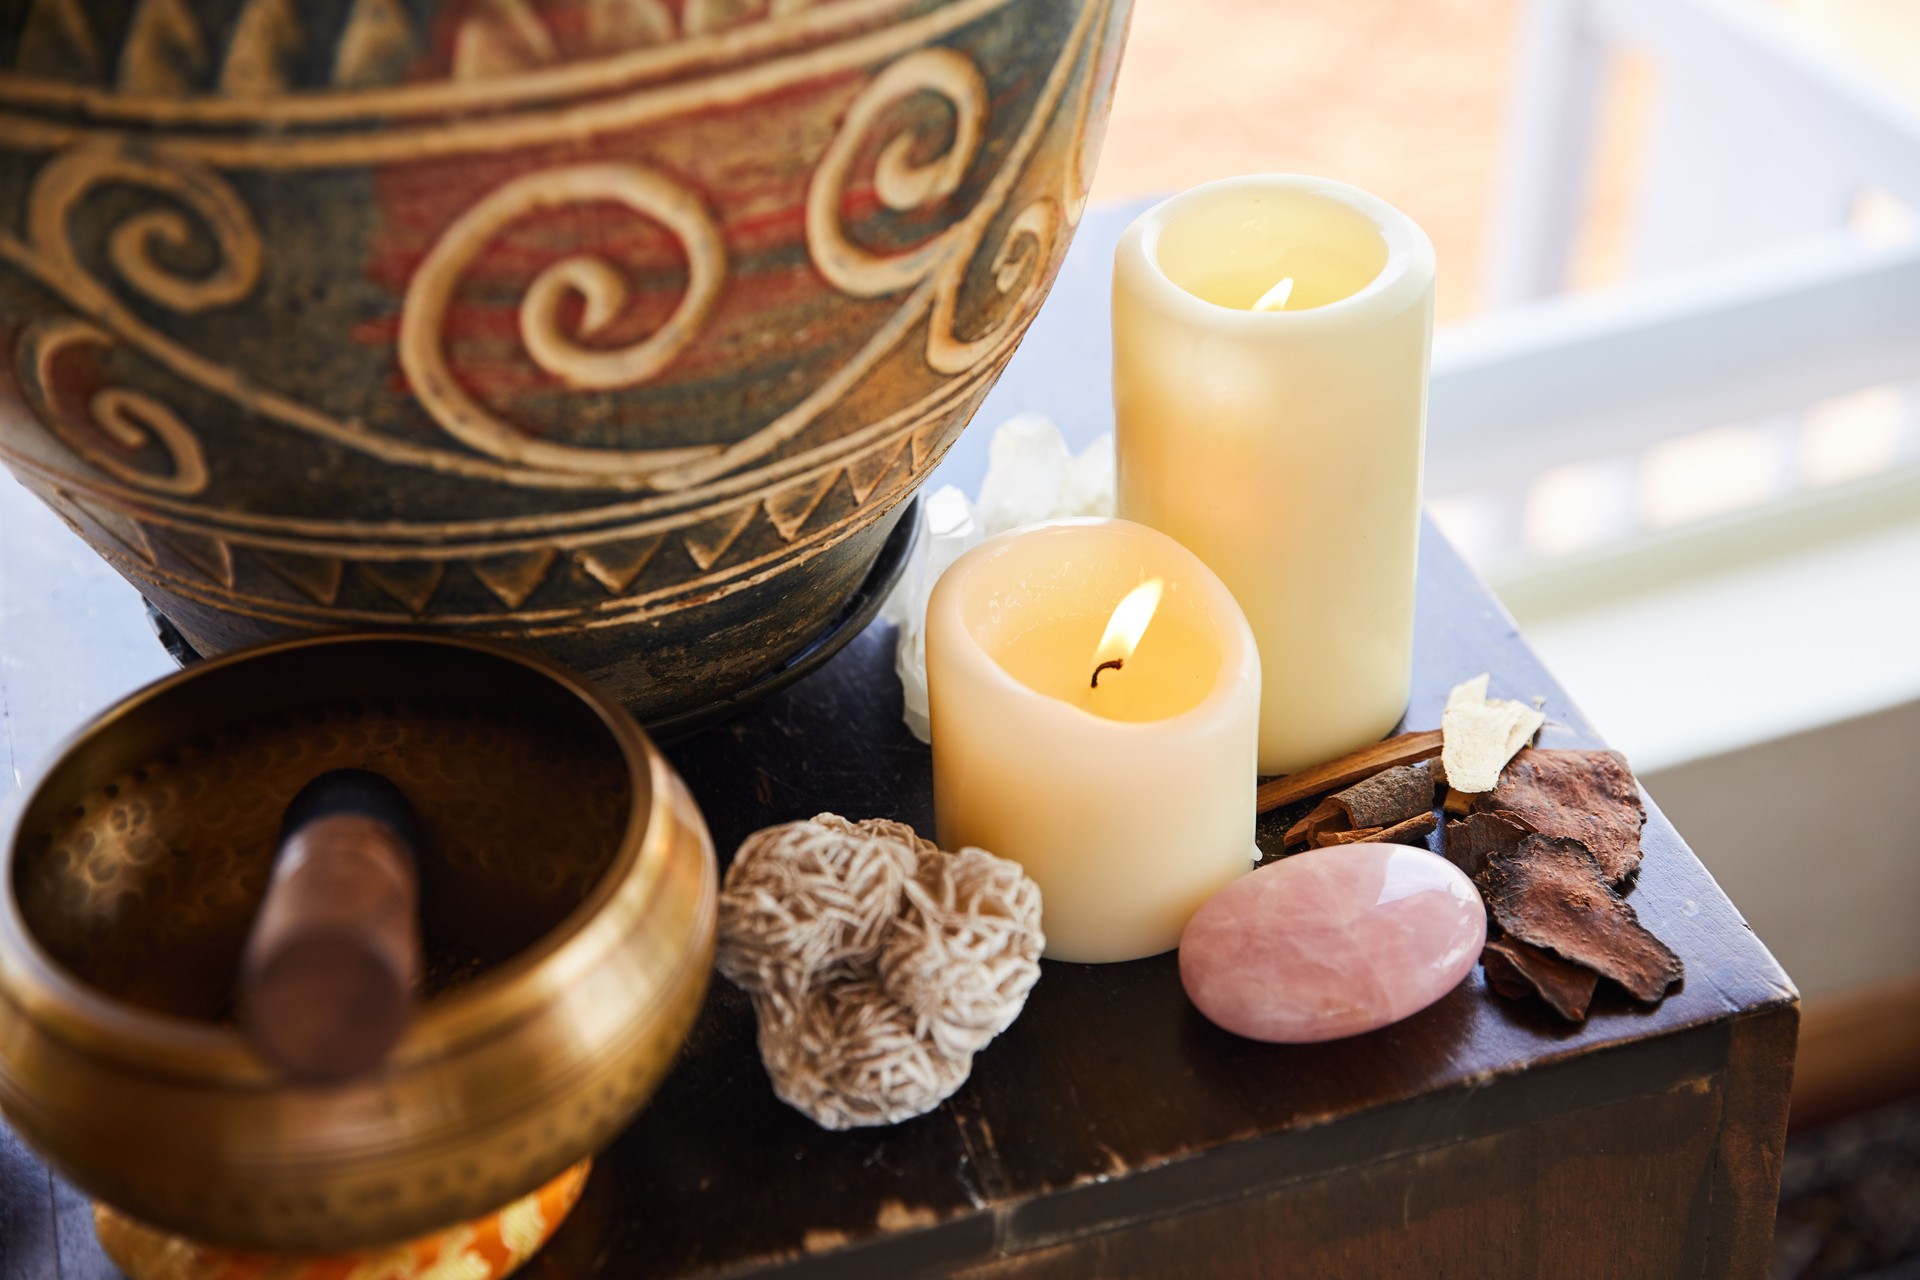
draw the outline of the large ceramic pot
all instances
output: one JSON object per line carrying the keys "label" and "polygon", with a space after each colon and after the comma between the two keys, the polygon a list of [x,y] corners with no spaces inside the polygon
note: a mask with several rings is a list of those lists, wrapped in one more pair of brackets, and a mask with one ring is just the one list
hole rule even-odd
{"label": "large ceramic pot", "polygon": [[1131,0],[27,0],[0,23],[0,340],[0,452],[14,472],[166,613],[202,653],[290,633],[347,627],[420,626],[523,641],[590,673],[648,718],[680,712],[736,690],[810,640],[861,581],[902,502],[941,456],[991,386],[1046,293],[1082,210]]}

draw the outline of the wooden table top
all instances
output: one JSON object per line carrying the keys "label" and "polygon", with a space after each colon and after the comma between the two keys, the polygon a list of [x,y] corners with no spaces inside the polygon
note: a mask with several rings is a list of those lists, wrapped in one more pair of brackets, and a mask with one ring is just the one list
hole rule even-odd
{"label": "wooden table top", "polygon": [[[1793,1005],[1792,985],[1666,819],[1651,805],[1644,866],[1630,902],[1686,962],[1686,983],[1651,1010],[1606,991],[1581,1027],[1491,995],[1479,973],[1421,1015],[1365,1036],[1316,1046],[1268,1046],[1217,1030],[1184,999],[1173,955],[1108,967],[1048,963],[1020,1021],[978,1056],[970,1082],[934,1114],[891,1128],[828,1134],[776,1100],[759,1061],[747,999],[718,979],[678,1066],[640,1119],[602,1156],[579,1210],[524,1274],[531,1277],[673,1277],[715,1274],[937,1274],[1094,1230],[1230,1199],[1257,1187],[1350,1167],[1630,1096],[1725,1060],[1734,1023]],[[818,673],[731,721],[669,749],[704,809],[723,857],[754,828],[830,810],[855,818],[886,815],[932,832],[930,754],[901,727],[890,631],[877,625]],[[0,513],[0,791],[13,788],[85,717],[170,667],[142,620],[136,595],[22,492],[5,485]],[[1491,670],[1493,695],[1545,700],[1544,746],[1592,746],[1602,741],[1524,643],[1510,617],[1431,526],[1422,545],[1414,691],[1405,726],[1434,727],[1449,686]],[[973,487],[991,428],[1015,409],[1048,408],[1075,437],[1088,437],[1105,419],[1105,263],[1127,210],[1089,218],[1051,303],[948,472]],[[94,1244],[87,1204],[0,1126],[0,1278],[77,1280],[114,1274]]]}

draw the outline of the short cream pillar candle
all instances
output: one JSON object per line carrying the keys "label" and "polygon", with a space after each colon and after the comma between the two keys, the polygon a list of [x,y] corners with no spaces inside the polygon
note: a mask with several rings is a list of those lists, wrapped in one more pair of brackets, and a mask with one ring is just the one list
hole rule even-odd
{"label": "short cream pillar candle", "polygon": [[943,573],[928,603],[926,638],[937,826],[942,847],[976,846],[1019,862],[1040,887],[1048,958],[1086,962],[1130,960],[1173,949],[1194,910],[1253,864],[1259,667],[1256,646],[1243,614],[1219,578],[1171,538],[1135,523],[1112,520],[1068,520],[1004,534],[968,552]]}
{"label": "short cream pillar candle", "polygon": [[1113,291],[1114,377],[1120,514],[1171,534],[1201,557],[1231,588],[1252,624],[1263,660],[1260,771],[1284,774],[1340,755],[1389,733],[1404,712],[1410,688],[1414,587],[1435,268],[1432,245],[1418,226],[1388,204],[1351,186],[1321,179],[1274,175],[1214,181],[1160,203],[1129,226],[1116,251]]}

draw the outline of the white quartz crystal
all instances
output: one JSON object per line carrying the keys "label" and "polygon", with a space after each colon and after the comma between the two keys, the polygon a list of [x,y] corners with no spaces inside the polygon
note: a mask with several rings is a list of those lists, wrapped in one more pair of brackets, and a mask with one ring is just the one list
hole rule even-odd
{"label": "white quartz crystal", "polygon": [[913,556],[881,614],[898,628],[895,666],[903,687],[903,718],[913,734],[923,742],[930,742],[925,658],[924,627],[927,602],[935,581],[954,560],[983,539],[970,503],[963,492],[951,485],[940,488],[925,501],[921,514],[924,529]]}
{"label": "white quartz crystal", "polygon": [[905,723],[918,740],[929,742],[924,626],[927,602],[937,578],[963,553],[986,538],[1028,524],[1070,516],[1109,516],[1114,512],[1114,436],[1104,434],[1075,456],[1053,422],[1041,415],[1023,413],[998,427],[990,444],[988,469],[976,503],[954,486],[943,486],[921,504],[922,535],[881,615],[897,627],[896,671],[902,683]]}

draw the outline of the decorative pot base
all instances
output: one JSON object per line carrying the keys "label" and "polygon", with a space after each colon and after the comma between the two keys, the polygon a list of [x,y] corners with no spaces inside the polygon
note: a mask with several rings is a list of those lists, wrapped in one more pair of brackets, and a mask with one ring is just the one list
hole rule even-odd
{"label": "decorative pot base", "polygon": [[[902,504],[899,515],[877,557],[856,591],[810,640],[741,689],[680,712],[646,719],[646,728],[656,742],[670,742],[725,719],[749,705],[784,688],[825,664],[873,621],[904,572],[921,534],[920,500],[917,494]],[[172,659],[183,668],[204,658],[152,600],[145,601],[147,616],[156,637]]]}
{"label": "decorative pot base", "polygon": [[589,1158],[574,1165],[547,1184],[485,1216],[397,1245],[341,1253],[297,1255],[262,1253],[204,1244],[137,1222],[102,1202],[94,1205],[95,1232],[107,1257],[132,1280],[338,1280],[342,1277],[377,1274],[384,1280],[412,1280],[431,1275],[457,1275],[475,1280],[500,1280],[512,1274],[548,1241],[579,1200],[592,1164]]}

